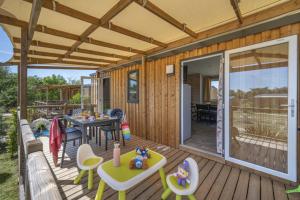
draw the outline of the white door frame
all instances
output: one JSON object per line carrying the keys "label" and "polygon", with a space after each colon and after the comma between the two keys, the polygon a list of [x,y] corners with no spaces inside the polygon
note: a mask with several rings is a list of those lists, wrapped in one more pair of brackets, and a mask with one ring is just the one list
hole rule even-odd
{"label": "white door frame", "polygon": [[183,136],[183,124],[182,126],[183,118],[183,114],[182,116],[183,110],[183,91],[183,73],[184,75],[183,68],[184,64],[187,63],[194,61],[201,60],[213,57],[221,57],[222,60],[224,56],[224,53],[215,53],[217,54],[213,54],[205,56],[198,57],[185,60],[181,61],[180,72],[181,70],[180,92],[181,90],[180,99],[181,99],[180,106],[180,125],[181,128],[180,133],[180,145],[187,146],[185,145],[184,145]]}
{"label": "white door frame", "polygon": [[[100,88],[99,86],[100,92],[100,96],[99,100],[100,104],[99,103],[100,107],[100,111],[102,114],[103,110],[103,102],[104,104],[103,94],[104,90],[103,89],[103,80],[105,79],[109,79],[110,81],[110,90],[111,88],[111,76],[103,76],[105,77],[101,77],[100,80]],[[111,105],[111,102],[110,103]]]}
{"label": "white door frame", "polygon": [[[298,60],[297,39],[297,35],[287,37],[278,39],[249,46],[231,50],[225,51],[225,112],[225,160],[257,170],[263,172],[285,179],[296,182],[297,180],[297,64]],[[288,111],[288,173],[281,172],[261,166],[231,157],[229,153],[230,151],[229,115],[229,85],[230,87],[229,78],[229,55],[235,53],[279,44],[289,42],[288,69],[288,100],[289,104]],[[292,107],[291,105],[295,105]]]}

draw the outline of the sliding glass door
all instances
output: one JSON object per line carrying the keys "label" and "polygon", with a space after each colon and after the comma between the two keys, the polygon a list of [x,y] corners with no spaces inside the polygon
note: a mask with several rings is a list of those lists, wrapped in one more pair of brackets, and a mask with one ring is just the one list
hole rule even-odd
{"label": "sliding glass door", "polygon": [[297,35],[284,38],[228,51],[225,54],[225,159],[230,161],[236,163],[289,180],[296,181],[296,164],[297,159],[296,155],[297,149],[296,143],[297,123]]}

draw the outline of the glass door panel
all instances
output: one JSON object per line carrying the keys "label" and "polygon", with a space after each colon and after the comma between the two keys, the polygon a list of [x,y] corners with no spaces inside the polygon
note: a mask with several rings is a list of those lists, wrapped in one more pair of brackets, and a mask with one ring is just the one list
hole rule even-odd
{"label": "glass door panel", "polygon": [[296,153],[296,115],[295,111],[296,89],[296,84],[291,84],[291,80],[296,80],[297,68],[297,56],[293,56],[294,52],[290,52],[291,48],[298,43],[293,44],[288,40],[284,41],[273,41],[235,50],[227,53],[226,60],[226,89],[227,93],[226,97],[226,114],[227,118],[226,122],[227,154],[228,159],[243,165],[278,176],[289,179],[294,176],[295,170],[295,163],[292,159]]}

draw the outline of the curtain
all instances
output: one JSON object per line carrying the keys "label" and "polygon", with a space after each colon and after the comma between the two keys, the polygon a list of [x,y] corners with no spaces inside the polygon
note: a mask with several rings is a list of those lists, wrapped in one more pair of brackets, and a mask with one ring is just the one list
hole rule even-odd
{"label": "curtain", "polygon": [[224,74],[224,70],[223,72],[224,66],[222,61],[220,61],[219,76],[219,80],[218,93],[217,114],[217,125],[216,136],[217,152],[221,154],[223,154],[223,96],[223,90]]}
{"label": "curtain", "polygon": [[203,102],[209,102],[210,100],[210,90],[211,86],[210,83],[211,85],[210,77],[204,77],[203,80]]}

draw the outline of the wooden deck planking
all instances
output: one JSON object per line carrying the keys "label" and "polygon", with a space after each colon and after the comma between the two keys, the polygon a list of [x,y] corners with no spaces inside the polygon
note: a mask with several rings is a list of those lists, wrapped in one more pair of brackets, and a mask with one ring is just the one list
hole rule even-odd
{"label": "wooden deck planking", "polygon": [[[274,181],[269,178],[260,176],[237,168],[222,164],[182,150],[171,148],[164,149],[168,146],[158,144],[151,141],[141,139],[133,136],[132,140],[122,147],[122,154],[133,149],[138,145],[144,145],[162,154],[167,158],[168,162],[165,168],[166,175],[177,171],[177,167],[186,157],[193,157],[198,164],[200,176],[199,185],[195,195],[198,199],[250,199],[276,199],[274,200],[300,199],[300,194],[286,196],[285,190],[292,186],[276,181]],[[44,149],[45,155],[54,174],[57,180],[61,193],[65,199],[78,199],[83,200],[95,198],[96,192],[100,179],[97,173],[94,173],[94,186],[93,190],[87,190],[87,176],[83,177],[81,184],[76,185],[72,182],[78,174],[76,159],[76,155],[78,144],[74,147],[71,143],[67,145],[66,158],[63,168],[58,167],[54,167],[53,161],[49,151],[48,143],[46,138],[41,138],[44,144]],[[163,191],[159,174],[156,173],[138,185],[127,191],[127,199],[131,200],[146,199],[156,200],[160,198]],[[110,142],[108,151],[104,151],[104,144],[100,147],[92,143],[92,146],[96,154],[101,156],[106,160],[112,159],[112,142]],[[107,186],[104,193],[104,199],[112,200],[117,198],[118,193]],[[176,199],[173,193],[168,199]]]}

